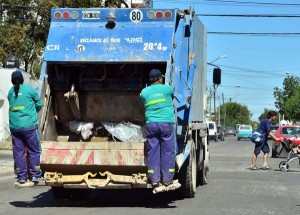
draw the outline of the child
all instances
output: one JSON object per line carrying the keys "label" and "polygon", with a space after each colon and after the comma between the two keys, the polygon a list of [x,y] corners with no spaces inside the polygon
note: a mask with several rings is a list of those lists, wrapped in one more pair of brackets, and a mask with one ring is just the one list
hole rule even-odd
{"label": "child", "polygon": [[295,155],[298,155],[296,156],[300,157],[300,149],[299,144],[291,143],[292,144],[292,148],[294,149],[292,149]]}

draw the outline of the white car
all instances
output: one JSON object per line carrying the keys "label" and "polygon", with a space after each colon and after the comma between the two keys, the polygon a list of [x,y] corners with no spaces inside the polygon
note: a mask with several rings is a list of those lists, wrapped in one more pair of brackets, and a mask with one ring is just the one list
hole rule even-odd
{"label": "white car", "polygon": [[208,129],[209,133],[209,140],[215,140],[215,142],[218,142],[217,127],[216,123],[213,121],[208,121],[207,124]]}

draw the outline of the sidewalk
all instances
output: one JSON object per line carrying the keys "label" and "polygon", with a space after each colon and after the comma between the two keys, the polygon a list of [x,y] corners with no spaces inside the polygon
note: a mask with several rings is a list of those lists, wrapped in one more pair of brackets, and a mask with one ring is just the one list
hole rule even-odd
{"label": "sidewalk", "polygon": [[0,141],[0,150],[12,150],[12,142],[10,141]]}

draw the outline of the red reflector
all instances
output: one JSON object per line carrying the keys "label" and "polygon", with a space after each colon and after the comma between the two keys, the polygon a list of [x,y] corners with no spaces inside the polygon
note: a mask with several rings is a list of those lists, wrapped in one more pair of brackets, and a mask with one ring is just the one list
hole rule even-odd
{"label": "red reflector", "polygon": [[172,17],[172,13],[169,11],[165,11],[164,16],[167,20],[168,19]]}
{"label": "red reflector", "polygon": [[158,11],[157,13],[156,11],[156,17],[157,19],[161,19],[163,16],[163,12],[162,11]]}
{"label": "red reflector", "polygon": [[65,11],[64,13],[63,11],[63,18],[65,19],[69,19],[70,17],[70,13]]}
{"label": "red reflector", "polygon": [[61,17],[62,16],[60,12],[55,12],[54,15],[55,19],[60,19]]}

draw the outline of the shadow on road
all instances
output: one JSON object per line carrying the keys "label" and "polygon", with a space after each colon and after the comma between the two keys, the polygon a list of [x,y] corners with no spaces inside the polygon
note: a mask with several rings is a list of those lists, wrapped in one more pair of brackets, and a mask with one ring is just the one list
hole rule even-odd
{"label": "shadow on road", "polygon": [[55,199],[50,188],[47,192],[42,193],[37,196],[35,196],[33,201],[16,201],[10,202],[10,205],[20,208],[32,208],[55,207],[85,207],[89,208],[96,207],[133,207],[156,208],[177,208],[171,205],[176,201],[181,199],[172,191],[167,193],[163,193],[155,195],[152,194],[152,190],[92,190],[90,196],[86,198],[80,198],[59,199]]}

